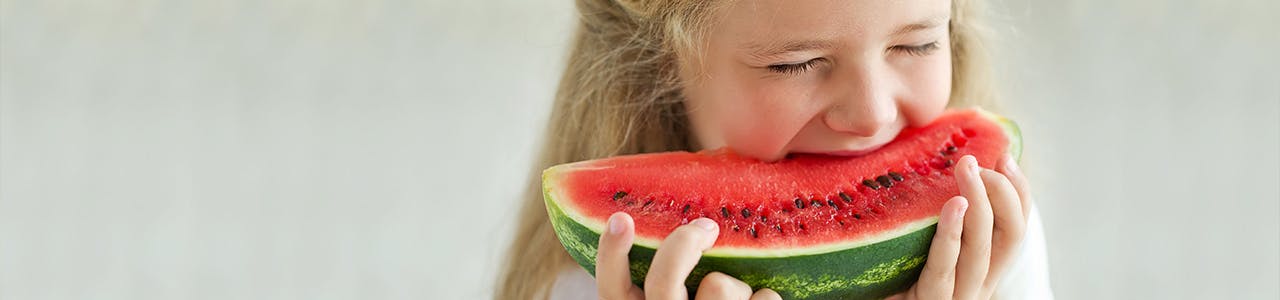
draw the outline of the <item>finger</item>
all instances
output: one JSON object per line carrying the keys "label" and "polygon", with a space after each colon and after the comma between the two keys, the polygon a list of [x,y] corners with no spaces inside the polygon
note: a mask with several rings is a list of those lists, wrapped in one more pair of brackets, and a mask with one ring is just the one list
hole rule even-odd
{"label": "finger", "polygon": [[1006,155],[999,171],[1007,177],[1013,185],[1019,197],[1024,221],[1029,219],[1032,200],[1030,186],[1027,179],[1018,165],[1011,156]]}
{"label": "finger", "polygon": [[711,272],[704,277],[700,283],[696,294],[695,299],[701,300],[706,299],[745,299],[752,296],[752,291],[750,286],[739,280],[723,273],[717,272]]}
{"label": "finger", "polygon": [[958,166],[956,176],[961,193],[968,201],[969,206],[964,217],[964,225],[961,242],[961,248],[956,268],[956,281],[954,293],[955,298],[962,299],[976,299],[981,290],[989,269],[993,220],[991,207],[985,187],[979,175],[980,168],[974,156],[964,156]]}
{"label": "finger", "polygon": [[750,300],[780,300],[783,298],[779,294],[772,290],[767,288],[763,288],[751,295]]}
{"label": "finger", "polygon": [[719,230],[718,225],[712,220],[705,218],[699,218],[685,225],[678,227],[662,241],[655,254],[645,280],[644,293],[648,299],[685,299],[689,296],[684,282],[700,258],[702,251],[711,247],[716,240]]}
{"label": "finger", "polygon": [[601,299],[615,300],[632,299],[643,299],[642,291],[631,282],[628,256],[634,237],[634,223],[629,215],[621,211],[610,216],[605,230],[602,234],[599,243],[598,253],[596,257],[596,268],[595,272],[598,294]]}
{"label": "finger", "polygon": [[952,297],[955,284],[955,277],[956,265],[960,252],[964,215],[968,205],[967,201],[964,197],[956,196],[945,203],[940,214],[938,226],[930,247],[927,260],[914,290],[914,299],[948,299]]}
{"label": "finger", "polygon": [[995,286],[1007,266],[1015,257],[1025,231],[1026,223],[1021,214],[1022,210],[1018,196],[1012,184],[1004,175],[990,170],[982,170],[980,174],[989,196],[994,217],[994,226],[992,234],[990,266],[985,282],[986,288],[983,290],[989,290]]}

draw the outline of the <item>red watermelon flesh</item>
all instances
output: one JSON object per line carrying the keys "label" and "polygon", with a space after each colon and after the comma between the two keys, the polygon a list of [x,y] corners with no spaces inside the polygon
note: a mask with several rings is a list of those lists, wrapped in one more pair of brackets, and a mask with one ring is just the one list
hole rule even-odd
{"label": "red watermelon flesh", "polygon": [[991,168],[1012,148],[1005,125],[979,110],[960,110],[947,113],[926,127],[905,129],[896,139],[874,152],[854,158],[805,154],[791,156],[778,162],[764,162],[736,155],[726,150],[712,150],[695,153],[675,152],[623,156],[563,165],[547,170],[548,181],[555,181],[558,205],[586,219],[605,220],[616,211],[627,212],[634,217],[638,243],[656,243],[678,226],[700,217],[712,218],[722,227],[714,249],[772,249],[784,254],[786,249],[812,248],[834,243],[873,240],[913,222],[936,217],[945,201],[959,193],[953,173],[954,165],[963,155],[974,155],[982,167]]}

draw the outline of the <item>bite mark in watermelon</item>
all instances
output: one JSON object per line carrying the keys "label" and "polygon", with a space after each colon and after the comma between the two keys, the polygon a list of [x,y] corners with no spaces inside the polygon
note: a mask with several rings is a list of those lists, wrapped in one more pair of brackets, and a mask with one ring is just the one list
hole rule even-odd
{"label": "bite mark in watermelon", "polygon": [[799,154],[776,162],[763,162],[721,150],[630,155],[558,165],[543,171],[544,198],[553,227],[569,254],[588,271],[594,273],[598,239],[610,215],[623,210],[635,219],[636,237],[630,255],[632,279],[640,287],[659,242],[675,228],[701,216],[717,221],[721,230],[715,245],[705,252],[685,284],[693,291],[704,275],[714,270],[733,276],[756,288],[772,288],[785,298],[839,299],[884,297],[904,290],[915,281],[923,267],[943,202],[960,194],[953,172],[955,162],[964,155],[974,155],[983,168],[993,168],[1006,153],[1019,158],[1022,140],[1017,126],[1005,118],[979,109],[951,110],[926,127],[905,129],[897,138],[873,153],[854,158]]}

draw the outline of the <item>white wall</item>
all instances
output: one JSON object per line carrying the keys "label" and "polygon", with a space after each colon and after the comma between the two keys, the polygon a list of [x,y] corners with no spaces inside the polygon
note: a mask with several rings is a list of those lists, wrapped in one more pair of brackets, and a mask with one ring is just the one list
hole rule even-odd
{"label": "white wall", "polygon": [[[510,231],[509,224],[560,71],[573,14],[570,1],[203,1],[57,1],[0,0],[0,299],[340,299],[363,298],[473,299],[491,296],[491,279]],[[1267,2],[1165,1],[1040,1],[1009,3],[1004,9],[1012,26],[1003,45],[1012,113],[1026,130],[1028,160],[1048,230],[1053,283],[1061,299],[1216,298],[1277,299],[1280,293],[1280,74],[1277,4]]]}
{"label": "white wall", "polygon": [[1027,3],[1009,1],[1008,14],[1017,28],[1006,48],[1014,111],[1022,118],[1037,185],[1041,195],[1056,293],[1064,299],[1116,298],[1161,299],[1280,299],[1280,130],[1280,36],[1275,31],[1280,6],[1274,1],[1223,2],[1217,1],[1034,1]]}

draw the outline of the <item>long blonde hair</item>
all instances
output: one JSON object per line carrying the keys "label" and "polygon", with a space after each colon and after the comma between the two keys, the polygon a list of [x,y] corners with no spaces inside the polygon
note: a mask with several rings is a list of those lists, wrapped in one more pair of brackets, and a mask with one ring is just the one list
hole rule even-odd
{"label": "long blonde hair", "polygon": [[[530,173],[523,202],[517,216],[515,233],[496,286],[495,299],[545,299],[560,270],[574,264],[555,236],[548,219],[541,193],[540,171],[556,164],[627,154],[697,149],[688,129],[678,75],[681,67],[692,67],[699,59],[701,36],[714,20],[715,11],[729,1],[677,0],[576,0],[579,19],[567,66],[559,84],[539,158]],[[974,0],[954,0],[950,27],[953,69],[951,106],[982,104],[987,107],[994,97],[990,70],[982,40],[985,31],[978,18],[981,10]]]}

